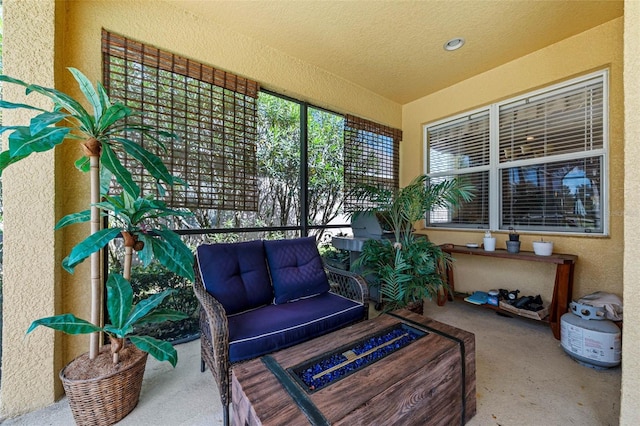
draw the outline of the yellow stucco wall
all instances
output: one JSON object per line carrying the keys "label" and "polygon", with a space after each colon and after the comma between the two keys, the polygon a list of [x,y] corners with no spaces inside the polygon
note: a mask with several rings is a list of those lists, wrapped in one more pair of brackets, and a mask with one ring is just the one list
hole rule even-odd
{"label": "yellow stucco wall", "polygon": [[[61,32],[63,48],[59,56],[65,68],[71,66],[82,70],[93,81],[101,79],[101,32],[103,28],[128,37],[258,81],[267,88],[340,112],[348,112],[396,127],[401,127],[401,106],[316,68],[263,45],[257,41],[227,30],[220,26],[213,26],[203,19],[176,8],[174,4],[155,1],[79,1],[71,0],[65,2],[65,12],[66,24]],[[64,214],[87,208],[75,194],[86,193],[85,177],[78,177],[78,173],[73,171],[63,177],[65,190],[58,195],[64,197]],[[76,312],[77,301],[86,296],[81,286],[69,285],[64,287],[65,310]],[[86,350],[83,344],[78,348],[78,339],[65,339],[66,345],[65,354],[76,355]],[[68,73],[62,73],[62,89],[68,93],[77,93],[76,83]],[[72,162],[79,156],[75,147],[66,147],[63,152],[66,162]],[[77,241],[77,235],[65,235],[66,240],[63,250],[68,251]]]}
{"label": "yellow stucco wall", "polygon": [[[623,163],[624,159],[622,53],[623,19],[619,18],[450,87],[446,89],[403,106],[403,127],[404,139],[401,146],[401,182],[405,183],[424,170],[423,160],[423,124],[488,104],[600,69],[610,68],[610,97],[609,101],[610,123],[609,191],[610,195],[610,237],[571,237],[556,235],[544,236],[554,241],[554,251],[577,254],[579,258],[575,272],[574,297],[601,290],[615,293],[622,296],[623,213]],[[527,294],[540,294],[549,302],[555,274],[553,266],[528,262],[482,259],[466,256],[456,256],[456,288],[465,291],[498,288],[519,289]],[[427,230],[429,237],[436,243],[454,243],[481,242],[482,233],[477,231],[456,232]],[[533,234],[521,236],[523,249],[532,251],[532,241],[541,236]],[[506,233],[498,233],[497,247],[505,247]]]}
{"label": "yellow stucco wall", "polygon": [[145,0],[132,0],[126,1],[104,0],[97,1],[69,0],[67,8],[69,26],[65,32],[66,64],[80,67],[95,78],[100,78],[100,32],[103,28],[207,64],[256,80],[271,90],[339,112],[347,112],[395,127],[401,127],[401,106],[362,88],[254,40],[207,21],[177,7],[175,3]]}
{"label": "yellow stucco wall", "polygon": [[[401,127],[401,106],[328,73],[231,31],[176,8],[174,4],[148,0],[113,1],[109,0],[5,0],[5,51],[10,50],[16,56],[13,65],[5,59],[6,72],[27,81],[52,86],[73,95],[79,95],[76,83],[65,68],[71,66],[80,69],[93,81],[101,80],[101,32],[103,28],[258,81],[266,88],[339,112],[347,112],[395,127]],[[62,366],[88,349],[86,337],[67,337],[42,328],[23,342],[24,332],[31,321],[42,316],[71,312],[83,318],[89,318],[89,293],[88,262],[79,266],[73,276],[61,270],[60,261],[76,243],[88,233],[88,227],[76,226],[53,232],[56,220],[69,213],[86,209],[88,204],[88,179],[72,166],[79,154],[77,145],[64,143],[56,152],[33,157],[38,173],[28,172],[27,163],[13,166],[4,179],[5,199],[5,307],[2,391],[0,416],[14,416],[51,403],[62,394],[57,373]],[[22,245],[28,241],[32,250],[25,258]],[[31,53],[37,49],[43,50],[36,61]],[[11,177],[19,175],[22,183]]]}
{"label": "yellow stucco wall", "polygon": [[[31,321],[37,318],[54,314],[59,299],[57,242],[53,230],[56,220],[54,152],[49,152],[32,157],[12,166],[3,174],[4,246],[3,316],[2,415],[12,415],[31,410],[52,402],[62,389],[56,374],[60,367],[60,346],[52,333],[38,333],[25,339],[24,334]],[[54,0],[4,0],[4,21],[12,23],[4,27],[3,63],[7,74],[41,85],[52,86],[55,80]],[[21,111],[4,111],[3,124],[15,122],[26,123],[32,114]],[[24,101],[24,89],[4,85],[3,96],[7,100]],[[46,102],[40,102],[41,107],[48,106]]]}
{"label": "yellow stucco wall", "polygon": [[625,322],[623,336],[622,392],[620,424],[626,426],[637,425],[640,421],[640,344],[640,280],[640,213],[637,208],[640,204],[640,175],[637,170],[640,156],[640,25],[640,2],[628,0],[625,2],[624,47],[625,121],[625,208],[624,220],[625,224],[624,287],[624,316]]}
{"label": "yellow stucco wall", "polygon": [[[622,417],[630,426],[638,417],[640,393],[637,387],[640,371],[633,343],[638,333],[638,286],[633,285],[639,273],[636,232],[631,231],[637,220],[630,207],[640,205],[630,190],[640,187],[640,178],[634,177],[632,168],[623,176],[622,18],[604,25],[402,107],[289,56],[182,11],[171,4],[154,1],[129,1],[5,0],[5,71],[28,80],[76,92],[72,78],[62,67],[77,66],[93,80],[101,79],[100,31],[102,27],[255,80],[267,88],[341,112],[348,112],[404,130],[401,158],[403,184],[422,171],[422,124],[604,67],[611,69],[611,155],[610,159],[611,237],[603,238],[553,237],[558,251],[579,253],[575,295],[602,289],[622,294],[623,211],[627,213],[627,261],[625,265],[625,325]],[[86,350],[85,340],[68,339],[43,330],[24,340],[24,330],[34,318],[70,310],[86,317],[87,309],[79,309],[86,297],[86,264],[73,277],[60,270],[60,260],[83,234],[82,230],[53,233],[53,225],[60,216],[86,207],[86,181],[73,170],[72,163],[78,152],[71,146],[43,155],[13,167],[3,176],[5,219],[4,339],[1,416],[15,415],[49,404],[60,392],[57,371],[74,356]],[[640,156],[637,137],[640,133],[638,95],[640,43],[637,24],[625,45],[635,58],[625,63],[628,81],[627,97],[634,95],[636,102],[627,104],[629,120],[626,131],[637,136],[627,141],[627,163]],[[465,232],[428,232],[435,242],[466,243],[474,234]],[[639,3],[627,0],[625,10],[627,31],[640,20]],[[522,266],[520,262],[514,271],[503,275],[519,277]],[[491,279],[492,267],[478,266]],[[623,181],[628,192],[626,201],[622,195]],[[546,283],[548,270],[538,278]],[[524,237],[524,246],[530,245],[531,237]]]}

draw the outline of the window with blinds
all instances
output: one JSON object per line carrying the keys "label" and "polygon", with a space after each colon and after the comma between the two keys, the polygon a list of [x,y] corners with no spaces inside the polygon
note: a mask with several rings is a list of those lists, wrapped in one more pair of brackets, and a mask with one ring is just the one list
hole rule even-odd
{"label": "window with blinds", "polygon": [[374,207],[353,194],[353,190],[361,186],[372,186],[394,190],[399,188],[399,144],[402,137],[402,131],[347,114],[344,121],[344,161],[345,211],[353,212],[363,208]]}
{"label": "window with blinds", "polygon": [[428,148],[427,153],[427,172],[432,182],[439,182],[446,179],[458,178],[474,185],[474,197],[471,202],[462,203],[457,210],[441,209],[431,211],[427,219],[427,225],[436,227],[449,226],[476,228],[484,228],[489,226],[489,200],[490,142],[490,115],[488,110],[484,110],[465,115],[428,128],[425,137]]}
{"label": "window with blinds", "polygon": [[[259,88],[257,83],[103,30],[102,43],[104,84],[111,97],[141,111],[141,122],[170,131],[178,136],[164,152],[143,141],[137,141],[158,155],[172,174],[187,182],[187,187],[168,188],[165,196],[161,197],[171,206],[179,207],[236,211],[256,211],[258,202],[256,147],[257,136],[256,123],[257,99]],[[158,193],[155,181],[136,163],[122,154],[121,160],[145,193]]]}
{"label": "window with blinds", "polygon": [[[485,229],[515,229],[524,231],[606,234],[606,219],[607,199],[606,195],[607,135],[607,82],[608,72],[604,71],[490,106],[484,111],[451,119],[425,127],[425,139],[428,155],[426,167],[431,177],[441,179],[450,176],[468,176],[476,186],[476,199],[468,205],[463,206],[460,213],[448,212],[433,212],[428,221],[431,226],[465,227],[482,224]],[[466,214],[470,210],[475,210],[473,217],[465,216],[462,221],[457,218],[462,213]],[[472,222],[482,215],[485,221]]]}

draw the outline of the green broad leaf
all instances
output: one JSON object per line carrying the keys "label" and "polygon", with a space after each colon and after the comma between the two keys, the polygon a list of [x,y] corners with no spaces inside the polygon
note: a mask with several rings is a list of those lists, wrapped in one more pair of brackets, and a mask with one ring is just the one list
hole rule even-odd
{"label": "green broad leaf", "polygon": [[30,85],[29,84],[21,80],[5,75],[0,75],[0,81],[2,82],[6,82],[15,84],[20,85],[24,87],[28,87]]}
{"label": "green broad leaf", "polygon": [[160,181],[156,179],[155,181],[156,191],[158,192],[159,196],[164,197],[166,196],[166,190],[164,186]]}
{"label": "green broad leaf", "polygon": [[32,322],[26,333],[27,335],[37,327],[41,325],[55,330],[74,335],[81,334],[87,334],[101,331],[101,328],[85,320],[77,318],[72,314],[65,314],[44,318],[42,318]]}
{"label": "green broad leaf", "polygon": [[134,197],[129,194],[125,192],[121,194],[121,198],[123,201],[124,207],[127,211],[132,212],[134,212],[136,208],[136,200],[141,198],[139,196],[135,197]]}
{"label": "green broad leaf", "polygon": [[84,156],[79,159],[75,161],[75,167],[82,172],[86,173],[90,171],[90,160],[88,156]]}
{"label": "green broad leaf", "polygon": [[104,197],[105,200],[111,205],[118,209],[125,209],[126,207],[125,196],[130,197],[126,192],[122,192],[119,194],[114,196],[106,195]]}
{"label": "green broad leaf", "polygon": [[189,316],[182,312],[176,310],[170,309],[156,309],[151,313],[147,315],[136,323],[139,325],[153,323],[159,323],[167,321],[177,321],[185,319],[189,317]]}
{"label": "green broad leaf", "polygon": [[59,112],[44,112],[30,119],[30,133],[34,135],[37,134],[47,128],[54,125],[68,117],[68,114],[63,113]]}
{"label": "green broad leaf", "polygon": [[118,338],[124,338],[134,331],[133,327],[121,328],[114,327],[114,326],[110,324],[106,324],[103,329],[104,329],[104,332],[110,335],[114,336]]}
{"label": "green broad leaf", "polygon": [[[167,152],[166,146],[162,140],[155,135],[164,135],[165,138],[179,139],[179,137],[172,133],[159,130],[151,128],[144,130],[140,130],[141,134],[142,133],[152,140],[157,145],[161,148],[163,152]],[[127,129],[127,131],[131,131],[131,129]]]}
{"label": "green broad leaf", "polygon": [[137,238],[145,244],[142,250],[137,252],[138,259],[143,262],[143,266],[146,267],[152,262],[154,257],[153,254],[153,237],[145,233],[139,233]]}
{"label": "green broad leaf", "polygon": [[68,256],[63,261],[61,266],[70,273],[73,273],[76,266],[87,258],[93,253],[99,250],[108,244],[112,240],[116,238],[120,233],[120,228],[107,228],[92,234],[73,248]]}
{"label": "green broad leaf", "polygon": [[157,131],[158,135],[159,135],[166,138],[169,138],[178,140],[179,138],[179,136],[177,134],[170,132],[162,130],[159,130]]}
{"label": "green broad leaf", "polygon": [[174,180],[174,185],[182,186],[186,189],[190,188],[189,187],[189,185],[187,181],[179,177],[174,176],[173,178]]}
{"label": "green broad leaf", "polygon": [[116,181],[123,187],[124,191],[131,195],[132,197],[137,198],[140,193],[140,188],[133,180],[131,174],[122,164],[108,143],[103,143],[102,146],[101,163],[106,168],[116,177]]}
{"label": "green broad leaf", "polygon": [[57,145],[63,142],[70,129],[61,127],[46,128],[37,134],[32,135],[27,127],[22,127],[14,131],[9,137],[9,151],[12,157],[26,156],[35,152],[44,152],[52,149]]}
{"label": "green broad leaf", "polygon": [[60,219],[56,225],[55,224],[54,230],[57,230],[72,224],[88,222],[91,218],[91,210],[85,210],[80,212],[74,213],[67,215]]}
{"label": "green broad leaf", "polygon": [[110,188],[110,184],[113,177],[113,173],[111,171],[104,167],[100,167],[100,194],[108,194]]}
{"label": "green broad leaf", "polygon": [[126,211],[108,201],[103,201],[105,202],[95,203],[91,205],[97,207],[103,211],[112,213],[112,215],[122,222],[123,221],[130,225],[130,221],[127,216]]}
{"label": "green broad leaf", "polygon": [[161,159],[138,144],[128,139],[118,137],[112,139],[121,143],[125,151],[140,162],[151,175],[158,180],[163,181],[170,185],[173,185],[173,176],[171,175]]}
{"label": "green broad leaf", "polygon": [[46,112],[46,110],[39,108],[35,107],[31,105],[19,103],[15,103],[3,100],[0,100],[0,108],[7,109],[18,109],[22,108],[32,110],[40,111],[42,112]]}
{"label": "green broad leaf", "polygon": [[94,114],[94,121],[98,123],[102,115],[102,103],[100,98],[98,94],[89,79],[77,69],[72,67],[67,68],[72,74],[75,79],[78,83],[80,89],[93,108]]}
{"label": "green broad leaf", "polygon": [[107,292],[107,310],[113,327],[117,328],[121,328],[125,326],[128,317],[131,311],[133,303],[133,291],[130,283],[120,274],[110,274],[106,284]]}
{"label": "green broad leaf", "polygon": [[18,129],[25,128],[25,126],[0,126],[0,134],[2,134],[8,131],[10,131]]}
{"label": "green broad leaf", "polygon": [[111,105],[108,109],[104,111],[100,119],[96,124],[97,131],[102,132],[110,128],[119,121],[131,116],[134,110],[126,106],[121,103],[116,103]]}
{"label": "green broad leaf", "polygon": [[10,152],[7,150],[0,153],[0,175],[1,177],[2,173],[9,165],[19,161],[22,159],[27,157],[27,155],[19,156],[11,156]]}
{"label": "green broad leaf", "polygon": [[40,93],[40,94],[49,98],[58,106],[64,109],[68,112],[80,123],[81,127],[86,133],[91,134],[96,133],[93,131],[94,123],[93,118],[83,107],[80,103],[70,96],[55,89],[44,87],[32,84],[27,86],[26,93],[29,94],[33,92]]}
{"label": "green broad leaf", "polygon": [[127,319],[123,327],[131,327],[138,324],[138,322],[151,313],[161,304],[166,297],[175,292],[173,289],[167,289],[159,293],[153,294],[145,299],[141,300],[138,304],[134,306]]}
{"label": "green broad leaf", "polygon": [[97,82],[97,90],[102,108],[103,112],[104,111],[111,107],[112,105],[108,94],[104,86],[99,82]]}
{"label": "green broad leaf", "polygon": [[194,282],[194,273],[193,269],[194,257],[192,252],[177,234],[172,231],[166,229],[164,230],[155,230],[160,238],[151,238],[154,256],[159,262],[169,270]]}
{"label": "green broad leaf", "polygon": [[147,352],[159,361],[168,361],[174,368],[178,361],[178,355],[176,349],[168,342],[163,341],[147,336],[130,336],[131,342],[139,349]]}

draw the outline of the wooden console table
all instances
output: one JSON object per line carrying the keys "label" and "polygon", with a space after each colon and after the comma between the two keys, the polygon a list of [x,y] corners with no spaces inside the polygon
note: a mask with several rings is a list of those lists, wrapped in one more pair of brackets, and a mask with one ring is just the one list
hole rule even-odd
{"label": "wooden console table", "polygon": [[[549,310],[549,322],[555,338],[560,340],[560,319],[563,314],[567,312],[569,308],[569,304],[572,300],[572,295],[574,271],[574,267],[578,257],[570,254],[553,254],[550,256],[540,256],[536,255],[532,252],[524,251],[514,254],[510,253],[503,249],[497,249],[493,252],[485,250],[481,248],[471,248],[464,246],[445,244],[440,246],[444,252],[451,254],[475,255],[496,258],[552,263],[557,265],[555,280],[551,304]],[[452,292],[455,292],[453,269],[448,266],[446,271],[448,283]]]}

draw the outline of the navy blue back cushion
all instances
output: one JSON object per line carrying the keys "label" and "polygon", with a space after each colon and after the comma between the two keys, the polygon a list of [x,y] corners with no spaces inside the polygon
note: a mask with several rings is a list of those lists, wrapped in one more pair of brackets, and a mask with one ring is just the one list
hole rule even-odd
{"label": "navy blue back cushion", "polygon": [[329,284],[324,270],[322,261],[316,246],[316,241],[314,237],[268,241],[264,241],[264,245],[274,290],[275,304],[281,304],[298,299],[323,293],[329,291]]}
{"label": "navy blue back cushion", "polygon": [[208,292],[216,298],[224,307],[228,316],[233,314],[266,305],[271,303],[273,299],[273,292],[266,263],[263,242],[259,240],[239,243],[224,243],[199,246],[197,250],[198,263],[202,280]]}

